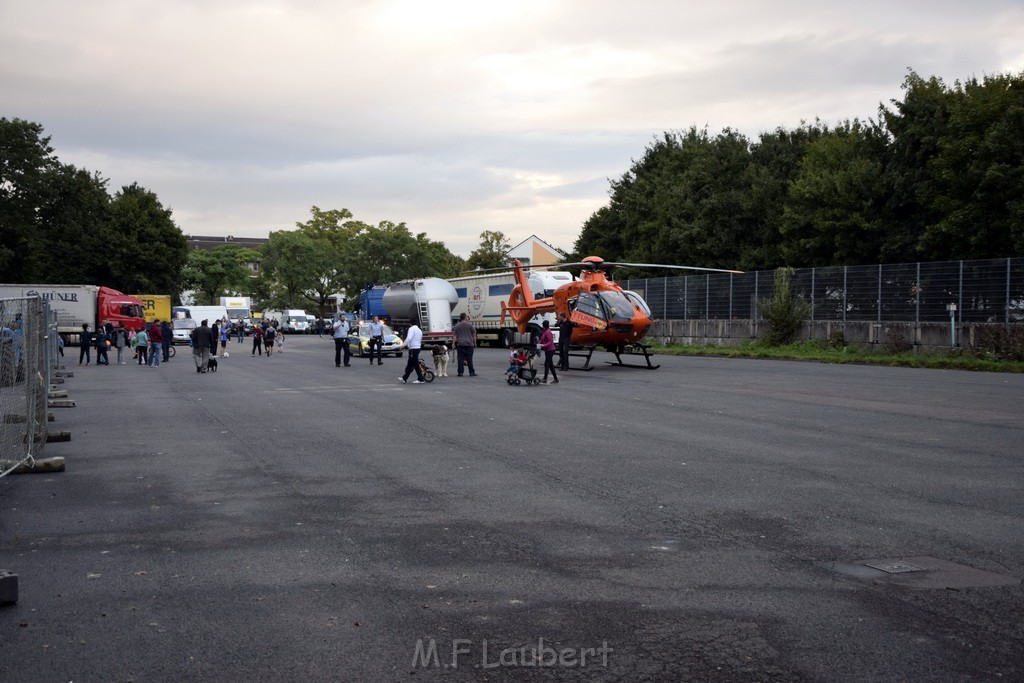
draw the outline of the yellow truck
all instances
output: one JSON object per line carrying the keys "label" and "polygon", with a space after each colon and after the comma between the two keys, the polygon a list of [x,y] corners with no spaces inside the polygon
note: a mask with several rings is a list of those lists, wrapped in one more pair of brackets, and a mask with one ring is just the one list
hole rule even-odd
{"label": "yellow truck", "polygon": [[133,296],[143,301],[145,318],[148,323],[158,319],[162,321],[169,321],[171,318],[171,295],[146,294],[138,294]]}

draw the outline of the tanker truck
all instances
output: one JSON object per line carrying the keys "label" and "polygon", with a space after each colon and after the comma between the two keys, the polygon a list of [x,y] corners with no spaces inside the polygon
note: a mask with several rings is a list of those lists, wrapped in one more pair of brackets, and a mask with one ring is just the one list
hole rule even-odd
{"label": "tanker truck", "polygon": [[406,328],[414,322],[423,330],[423,344],[445,344],[451,348],[453,344],[452,308],[457,303],[458,297],[455,289],[448,281],[434,277],[402,281],[389,285],[385,291],[381,303],[388,313],[392,328]]}
{"label": "tanker truck", "polygon": [[[514,343],[525,343],[536,344],[541,332],[544,319],[548,320],[557,342],[557,316],[553,313],[538,314],[530,320],[525,334],[519,332],[516,324],[509,315],[502,321],[501,303],[506,302],[516,283],[513,273],[509,272],[485,273],[450,279],[451,284],[456,288],[458,300],[452,314],[456,317],[465,312],[477,330],[478,339],[505,348]],[[573,280],[572,272],[533,270],[527,275],[530,288],[536,297],[550,297],[557,288]]]}

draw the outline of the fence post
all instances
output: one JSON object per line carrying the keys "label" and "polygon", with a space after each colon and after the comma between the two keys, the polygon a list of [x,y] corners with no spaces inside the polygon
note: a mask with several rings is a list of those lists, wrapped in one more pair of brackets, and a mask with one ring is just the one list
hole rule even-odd
{"label": "fence post", "polygon": [[706,296],[705,307],[705,320],[710,320],[710,274],[706,274],[705,292]]}
{"label": "fence post", "polygon": [[915,295],[915,327],[919,328],[920,324],[920,310],[921,288],[921,263],[917,261],[916,266]]}
{"label": "fence post", "polygon": [[879,325],[881,324],[882,312],[882,264],[879,264],[878,271],[877,294],[876,306],[877,308],[877,321]]}
{"label": "fence post", "polygon": [[815,322],[814,321],[814,281],[816,268],[811,268],[811,323]]}
{"label": "fence post", "polygon": [[663,280],[663,319],[668,317],[667,292],[668,277],[666,276]]}
{"label": "fence post", "polygon": [[689,277],[684,277],[684,319],[689,320],[688,309],[688,281]]}
{"label": "fence post", "polygon": [[1005,325],[1008,326],[1010,321],[1010,307],[1011,285],[1011,258],[1006,258],[1006,269],[1005,298],[1006,303],[1005,306]]}
{"label": "fence post", "polygon": [[843,275],[843,301],[842,305],[843,309],[842,318],[845,334],[845,328],[848,305],[848,266],[844,266]]}
{"label": "fence post", "polygon": [[734,294],[733,275],[731,272],[729,275],[730,280],[729,295],[729,320],[731,321],[733,317],[733,298]]}
{"label": "fence post", "polygon": [[958,305],[958,309],[957,313],[958,319],[958,324],[962,326],[963,300],[963,260],[959,260],[959,282]]}

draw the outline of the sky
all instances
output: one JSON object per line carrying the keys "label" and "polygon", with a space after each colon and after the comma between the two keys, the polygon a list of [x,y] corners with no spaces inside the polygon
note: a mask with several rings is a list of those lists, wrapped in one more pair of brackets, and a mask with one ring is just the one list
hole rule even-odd
{"label": "sky", "polygon": [[900,99],[908,70],[952,84],[956,80],[1024,70],[1024,2],[1017,0],[864,1],[742,0],[521,0],[512,3],[471,0],[0,0],[0,117],[25,119],[42,125],[59,160],[108,178],[111,193],[134,182],[154,192],[185,234],[260,237],[310,219],[310,208],[350,210],[357,221],[403,223],[465,257],[477,246],[482,230],[502,231],[514,245],[532,235],[570,252],[587,217],[608,203],[609,186],[664,132],[706,127],[713,135],[728,127],[754,138],[763,131],[797,128],[803,121],[877,118],[879,106]]}

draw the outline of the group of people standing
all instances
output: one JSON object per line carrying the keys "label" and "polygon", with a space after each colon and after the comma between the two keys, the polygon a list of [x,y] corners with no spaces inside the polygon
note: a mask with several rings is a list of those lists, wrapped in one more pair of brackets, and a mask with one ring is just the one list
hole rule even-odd
{"label": "group of people standing", "polygon": [[139,365],[159,368],[161,361],[168,361],[172,335],[171,326],[165,321],[155,320],[138,331],[129,331],[124,328],[108,322],[100,326],[94,334],[87,323],[83,323],[80,335],[80,348],[79,365],[89,365],[91,361],[91,350],[95,345],[96,353],[96,365],[109,365],[108,351],[115,348],[117,355],[116,365],[126,365],[128,361],[124,360],[124,349],[131,348]]}

